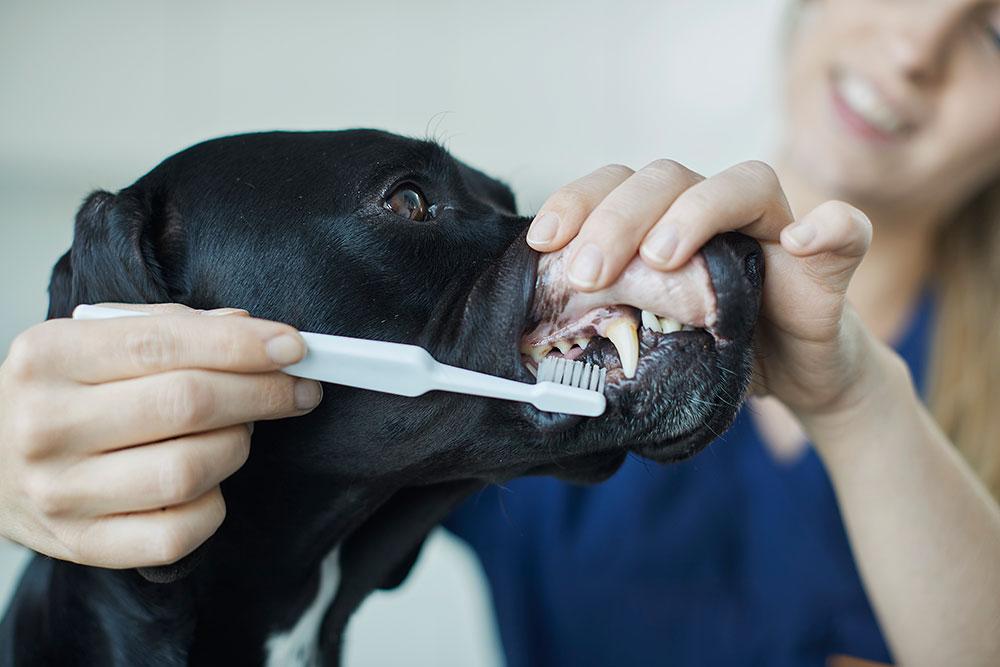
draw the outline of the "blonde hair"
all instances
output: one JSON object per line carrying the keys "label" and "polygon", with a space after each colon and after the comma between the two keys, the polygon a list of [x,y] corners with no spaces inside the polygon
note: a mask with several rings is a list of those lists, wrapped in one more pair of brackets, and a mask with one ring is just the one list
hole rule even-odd
{"label": "blonde hair", "polygon": [[935,285],[937,289],[935,329],[928,386],[928,404],[937,422],[995,496],[1000,500],[1000,409],[992,392],[1000,390],[1000,178],[997,183],[972,200],[962,212],[938,231],[934,272]]}
{"label": "blonde hair", "polygon": [[[938,424],[995,497],[1000,499],[1000,406],[993,391],[1000,391],[1000,178],[969,200],[953,219],[938,229],[931,277],[935,295],[935,321],[926,386],[928,407]],[[803,6],[810,0],[790,0],[786,16],[785,47],[786,52]]]}

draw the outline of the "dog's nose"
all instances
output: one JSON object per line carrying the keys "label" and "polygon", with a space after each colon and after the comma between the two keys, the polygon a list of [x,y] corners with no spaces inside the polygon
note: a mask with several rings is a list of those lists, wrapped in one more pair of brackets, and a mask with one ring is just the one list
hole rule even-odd
{"label": "dog's nose", "polygon": [[762,288],[763,278],[763,257],[761,247],[757,246],[752,248],[744,256],[743,261],[744,273],[752,286],[758,289]]}
{"label": "dog's nose", "polygon": [[725,235],[734,257],[742,268],[743,273],[752,287],[759,290],[762,286],[764,277],[764,263],[762,251],[758,243],[751,238],[741,234],[733,233]]}

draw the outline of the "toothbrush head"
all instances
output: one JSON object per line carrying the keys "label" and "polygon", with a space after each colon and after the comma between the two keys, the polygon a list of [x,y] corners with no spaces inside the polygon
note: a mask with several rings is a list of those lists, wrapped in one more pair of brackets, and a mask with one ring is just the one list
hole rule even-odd
{"label": "toothbrush head", "polygon": [[540,383],[546,381],[573,387],[591,390],[603,394],[605,386],[607,370],[594,364],[568,360],[564,358],[551,356],[542,359],[538,367],[536,381]]}

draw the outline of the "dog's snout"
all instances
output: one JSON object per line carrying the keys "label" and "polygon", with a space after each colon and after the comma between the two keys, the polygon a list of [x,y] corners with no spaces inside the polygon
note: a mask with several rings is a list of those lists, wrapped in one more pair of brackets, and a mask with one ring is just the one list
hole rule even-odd
{"label": "dog's snout", "polygon": [[762,251],[759,247],[755,247],[745,254],[743,260],[743,266],[744,274],[751,286],[757,289],[762,288],[763,280],[763,256]]}

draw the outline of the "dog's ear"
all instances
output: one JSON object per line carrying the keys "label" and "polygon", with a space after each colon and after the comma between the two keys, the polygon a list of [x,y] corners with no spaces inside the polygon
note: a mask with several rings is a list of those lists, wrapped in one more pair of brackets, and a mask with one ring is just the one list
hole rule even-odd
{"label": "dog's ear", "polygon": [[179,216],[164,197],[151,194],[133,186],[116,195],[103,191],[94,192],[85,200],[76,217],[72,247],[55,264],[49,287],[50,300],[48,317],[68,317],[77,304],[98,302],[151,303],[176,300],[183,270],[184,248],[183,229]]}

